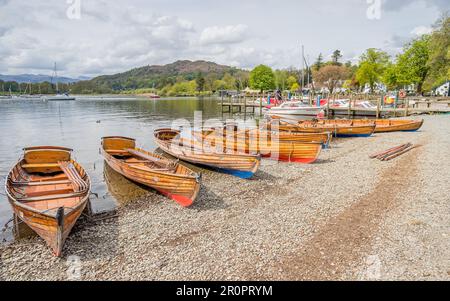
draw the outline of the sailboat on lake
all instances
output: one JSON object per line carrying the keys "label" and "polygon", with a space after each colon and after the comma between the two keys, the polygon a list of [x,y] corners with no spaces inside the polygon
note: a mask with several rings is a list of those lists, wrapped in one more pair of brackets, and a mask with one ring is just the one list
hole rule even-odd
{"label": "sailboat on lake", "polygon": [[44,97],[44,100],[49,101],[73,101],[77,99],[74,97],[69,96],[68,92],[64,93],[60,93],[58,84],[57,71],[56,67],[56,63],[55,62],[54,70],[52,78],[52,82],[54,77],[55,81],[56,89],[56,93],[58,93],[54,96]]}

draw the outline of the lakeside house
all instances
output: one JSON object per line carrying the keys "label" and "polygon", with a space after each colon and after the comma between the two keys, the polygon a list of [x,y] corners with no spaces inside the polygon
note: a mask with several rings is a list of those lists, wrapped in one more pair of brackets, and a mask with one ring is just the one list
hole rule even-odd
{"label": "lakeside house", "polygon": [[434,90],[434,95],[439,96],[450,96],[450,79],[443,84],[435,89]]}

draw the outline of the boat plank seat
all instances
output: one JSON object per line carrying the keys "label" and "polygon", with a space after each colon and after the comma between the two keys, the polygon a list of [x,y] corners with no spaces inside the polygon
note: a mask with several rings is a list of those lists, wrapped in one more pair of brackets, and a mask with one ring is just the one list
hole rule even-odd
{"label": "boat plank seat", "polygon": [[59,167],[59,164],[57,163],[48,163],[42,164],[42,163],[40,164],[22,164],[21,167],[25,169],[36,168],[55,168]]}
{"label": "boat plank seat", "polygon": [[75,193],[63,194],[59,194],[43,196],[33,197],[19,198],[18,201],[20,201],[22,203],[32,202],[45,201],[59,199],[65,199],[70,198],[83,196],[84,192],[77,192]]}
{"label": "boat plank seat", "polygon": [[74,192],[83,192],[88,191],[89,187],[88,183],[86,183],[72,163],[67,161],[63,161],[65,162],[59,162],[61,169],[72,183],[73,188]]}
{"label": "boat plank seat", "polygon": [[64,180],[60,181],[44,181],[26,182],[12,182],[13,185],[18,186],[45,186],[56,185],[65,184],[69,184],[73,183],[69,180]]}
{"label": "boat plank seat", "polygon": [[176,168],[177,164],[176,162],[171,162],[151,156],[136,150],[130,149],[126,149],[126,151],[133,155],[142,159],[144,159],[156,164],[164,169],[170,170],[174,170]]}
{"label": "boat plank seat", "polygon": [[125,156],[129,155],[129,152],[126,150],[107,149],[105,149],[106,152],[112,155]]}

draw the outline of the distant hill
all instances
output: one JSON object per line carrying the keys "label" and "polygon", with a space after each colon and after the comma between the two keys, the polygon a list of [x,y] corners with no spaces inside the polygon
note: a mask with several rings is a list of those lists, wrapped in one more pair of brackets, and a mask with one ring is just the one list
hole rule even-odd
{"label": "distant hill", "polygon": [[82,81],[75,85],[72,89],[77,92],[81,93],[84,91],[94,91],[104,93],[111,91],[119,91],[146,88],[155,88],[160,89],[165,86],[184,80],[189,81],[194,80],[200,73],[204,78],[222,79],[225,74],[233,75],[242,70],[236,68],[202,60],[197,61],[181,60],[170,64],[164,65],[151,65],[133,69],[125,72],[112,75],[105,75],[94,78],[88,81]]}
{"label": "distant hill", "polygon": [[[0,73],[0,80],[7,81],[14,81],[20,83],[34,83],[51,82],[52,77],[48,75],[44,75],[40,74],[36,75],[32,74],[10,75],[1,75]],[[58,75],[58,82],[61,83],[74,83],[83,80],[87,80],[90,78],[84,77],[75,78],[63,77],[59,77]]]}

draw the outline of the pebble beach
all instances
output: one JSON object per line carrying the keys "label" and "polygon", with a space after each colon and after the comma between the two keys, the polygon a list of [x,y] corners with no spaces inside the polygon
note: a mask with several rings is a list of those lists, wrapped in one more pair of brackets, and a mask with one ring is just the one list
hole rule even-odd
{"label": "pebble beach", "polygon": [[[71,259],[78,258],[80,271],[78,280],[381,280],[450,280],[450,119],[448,115],[419,117],[425,119],[424,126],[417,132],[380,133],[367,138],[334,139],[329,149],[323,150],[317,163],[308,165],[263,160],[260,169],[250,181],[203,169],[201,193],[194,206],[187,209],[149,190],[117,211],[112,217],[104,219],[81,218],[66,241],[62,258],[53,257],[43,240],[38,236],[0,245],[0,280],[70,280]],[[421,146],[391,161],[386,162],[370,159],[368,155],[408,142]]]}

